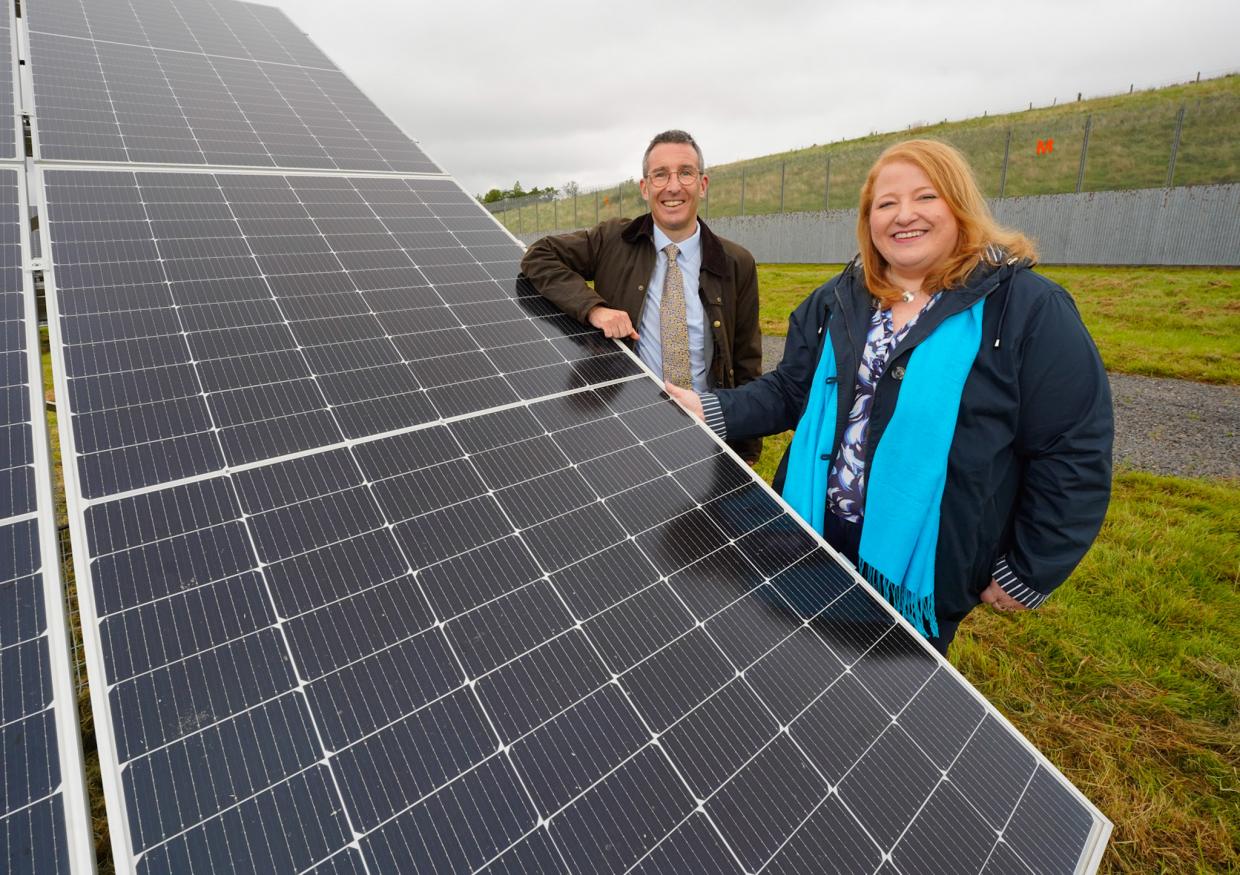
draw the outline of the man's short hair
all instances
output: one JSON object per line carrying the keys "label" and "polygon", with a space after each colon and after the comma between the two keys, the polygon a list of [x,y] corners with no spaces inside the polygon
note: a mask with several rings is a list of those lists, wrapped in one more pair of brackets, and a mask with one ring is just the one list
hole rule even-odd
{"label": "man's short hair", "polygon": [[668,143],[692,145],[697,155],[699,173],[704,173],[704,161],[702,151],[692,136],[685,131],[674,129],[657,134],[650,142],[644,153],[642,161],[642,177],[646,176],[648,172],[648,159],[651,152],[657,145]]}

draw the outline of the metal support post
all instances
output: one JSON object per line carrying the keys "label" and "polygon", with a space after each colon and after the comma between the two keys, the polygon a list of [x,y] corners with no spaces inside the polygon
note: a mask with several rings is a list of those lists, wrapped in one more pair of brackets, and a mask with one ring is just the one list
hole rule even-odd
{"label": "metal support post", "polygon": [[1182,103],[1179,109],[1177,116],[1176,124],[1171,147],[1166,183],[1166,187],[1170,188],[1173,184],[1175,167],[1181,138],[1183,122],[1186,110],[1186,104]]}
{"label": "metal support post", "polygon": [[786,161],[781,161],[780,193],[779,208],[779,212],[783,213],[785,209],[785,192],[786,170]]}
{"label": "metal support post", "polygon": [[740,191],[739,214],[741,216],[745,215],[745,204],[746,182],[746,169],[742,166],[741,187]]}
{"label": "metal support post", "polygon": [[824,193],[824,211],[831,209],[829,200],[830,192],[831,157],[828,152],[826,159]]}
{"label": "metal support post", "polygon": [[997,197],[1001,198],[1005,196],[1006,180],[1009,163],[1010,149],[1012,137],[1012,130],[1009,126],[1007,130],[998,191]]}
{"label": "metal support post", "polygon": [[1086,119],[1077,179],[1075,188],[1076,194],[1082,191],[1085,175],[1085,171],[1090,134],[1092,126],[1092,113],[1089,113]]}
{"label": "metal support post", "polygon": [[599,224],[600,220],[600,192],[596,189],[595,196],[595,225]]}

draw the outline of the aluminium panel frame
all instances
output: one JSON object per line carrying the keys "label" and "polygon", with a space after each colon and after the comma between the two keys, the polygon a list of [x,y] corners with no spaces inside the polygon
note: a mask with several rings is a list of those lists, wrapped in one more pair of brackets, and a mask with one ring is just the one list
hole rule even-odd
{"label": "aluminium panel frame", "polygon": [[30,204],[26,183],[28,178],[24,164],[0,164],[0,172],[14,172],[17,177],[20,246],[23,257],[21,271],[24,304],[28,317],[25,326],[29,380],[28,404],[30,416],[37,511],[24,517],[37,517],[39,524],[40,571],[53,696],[65,831],[71,873],[95,873],[95,854],[92,823],[85,784],[76,675],[72,664],[67,595],[61,570],[61,546],[57,531],[52,483],[53,465],[47,417],[37,310],[33,273],[42,265],[31,257]]}

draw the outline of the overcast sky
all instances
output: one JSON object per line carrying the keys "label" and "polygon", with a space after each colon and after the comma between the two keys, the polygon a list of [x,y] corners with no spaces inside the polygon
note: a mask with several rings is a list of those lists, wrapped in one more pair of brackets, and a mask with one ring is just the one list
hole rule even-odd
{"label": "overcast sky", "polygon": [[578,182],[586,189],[638,176],[641,153],[653,133],[672,127],[686,128],[699,140],[709,165],[931,121],[997,112],[1089,96],[1240,70],[1240,0],[1026,0],[1020,3],[937,0],[836,3],[823,0],[604,3],[493,0],[266,0],[282,8],[390,116],[469,191]]}

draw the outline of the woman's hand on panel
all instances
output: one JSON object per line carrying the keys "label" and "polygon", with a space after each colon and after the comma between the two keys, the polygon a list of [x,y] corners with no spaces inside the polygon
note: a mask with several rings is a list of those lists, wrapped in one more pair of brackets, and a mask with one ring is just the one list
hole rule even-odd
{"label": "woman's hand on panel", "polygon": [[697,393],[677,386],[666,381],[663,388],[667,394],[688,412],[701,421],[706,421],[701,400]]}

